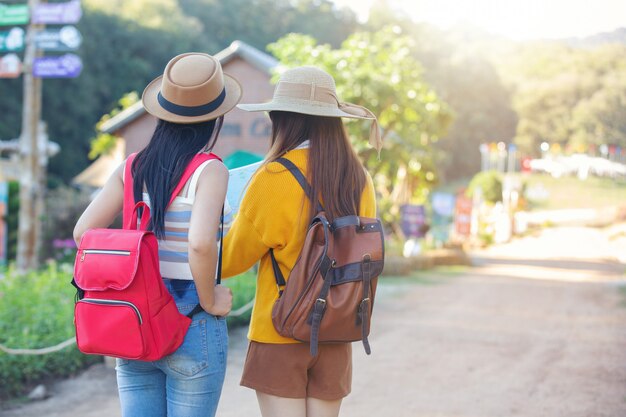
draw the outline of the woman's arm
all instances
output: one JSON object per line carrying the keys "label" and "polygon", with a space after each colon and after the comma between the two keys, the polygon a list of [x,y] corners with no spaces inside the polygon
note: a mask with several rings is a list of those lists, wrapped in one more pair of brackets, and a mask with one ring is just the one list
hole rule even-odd
{"label": "woman's arm", "polygon": [[124,187],[123,180],[125,161],[116,170],[108,180],[104,187],[83,213],[76,224],[73,233],[74,240],[78,246],[83,234],[89,229],[94,228],[104,228],[109,226],[121,212],[123,207]]}
{"label": "woman's arm", "polygon": [[240,210],[235,219],[228,233],[224,239],[223,258],[223,266],[222,273],[225,278],[235,276],[247,271],[253,266],[268,252],[269,248],[263,241],[260,234],[245,214]]}
{"label": "woman's arm", "polygon": [[204,310],[214,315],[222,316],[227,314],[232,306],[232,294],[229,288],[215,285],[215,277],[218,251],[216,241],[222,208],[225,198],[228,179],[228,171],[222,163],[212,162],[207,165],[200,175],[198,182],[195,200],[193,205],[188,237],[189,245],[189,263],[199,296],[200,303]]}

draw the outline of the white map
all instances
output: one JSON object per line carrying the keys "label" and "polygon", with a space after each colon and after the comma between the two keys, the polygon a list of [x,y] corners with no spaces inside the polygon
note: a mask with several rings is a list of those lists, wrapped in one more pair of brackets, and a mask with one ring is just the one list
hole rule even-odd
{"label": "white map", "polygon": [[259,162],[241,167],[235,168],[229,171],[229,179],[226,197],[225,212],[225,217],[224,221],[227,228],[231,224],[233,219],[239,208],[246,189],[253,175],[264,161],[259,161]]}

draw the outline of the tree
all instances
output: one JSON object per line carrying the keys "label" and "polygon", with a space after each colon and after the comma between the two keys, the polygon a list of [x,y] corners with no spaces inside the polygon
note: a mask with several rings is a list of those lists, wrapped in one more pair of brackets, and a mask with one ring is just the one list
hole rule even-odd
{"label": "tree", "polygon": [[286,67],[313,65],[324,69],[335,78],[339,99],[367,107],[377,115],[385,145],[381,161],[377,159],[376,151],[368,147],[364,138],[369,137],[369,123],[348,123],[348,129],[355,147],[369,169],[377,179],[378,191],[383,198],[380,211],[387,224],[394,224],[399,214],[398,205],[414,201],[423,201],[437,178],[436,164],[437,158],[433,145],[444,133],[451,120],[451,114],[447,106],[423,80],[421,64],[410,56],[412,40],[402,34],[399,27],[388,27],[374,33],[359,32],[349,36],[337,50],[326,44],[319,44],[310,36],[292,34],[267,47]]}
{"label": "tree", "polygon": [[500,72],[514,88],[514,106],[519,116],[519,123],[515,139],[525,152],[538,155],[541,142],[558,143],[561,148],[583,150],[591,144],[613,143],[626,145],[623,115],[625,111],[624,94],[626,63],[626,45],[607,45],[590,49],[579,49],[556,43],[524,45],[512,53],[500,67]]}
{"label": "tree", "polygon": [[[141,92],[147,83],[162,72],[169,59],[178,54],[192,50],[215,54],[237,38],[263,50],[267,44],[294,30],[310,33],[338,46],[357,26],[353,13],[337,10],[329,0],[135,0],[83,0],[84,15],[77,25],[83,36],[83,44],[78,52],[85,66],[79,78],[59,80],[48,79],[43,82],[43,119],[48,122],[50,138],[61,145],[61,152],[50,160],[48,179],[51,186],[67,182],[89,164],[88,154],[94,127],[102,115],[108,113],[118,105],[118,100],[129,91]],[[22,80],[0,80],[0,140],[16,138],[20,133]]]}
{"label": "tree", "polygon": [[442,157],[438,164],[441,180],[446,181],[470,177],[480,170],[479,144],[490,142],[511,142],[515,136],[517,117],[512,107],[511,92],[505,86],[490,59],[486,51],[500,51],[506,43],[475,28],[459,26],[448,30],[442,30],[423,23],[417,24],[408,17],[392,7],[388,0],[376,0],[373,4],[366,27],[376,31],[391,24],[401,26],[405,35],[413,39],[411,55],[423,65],[424,70],[423,77],[449,106],[455,116],[447,132],[435,145]]}

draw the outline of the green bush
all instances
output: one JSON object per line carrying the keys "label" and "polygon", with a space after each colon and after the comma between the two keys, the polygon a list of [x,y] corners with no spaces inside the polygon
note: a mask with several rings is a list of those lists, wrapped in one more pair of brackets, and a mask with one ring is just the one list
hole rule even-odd
{"label": "green bush", "polygon": [[[223,281],[224,285],[229,287],[233,292],[233,306],[232,310],[234,311],[249,303],[255,296],[256,282],[256,272],[252,270],[249,271],[236,277],[234,277]],[[251,308],[238,317],[231,316],[227,318],[229,326],[233,326],[233,327],[246,325],[250,322],[251,312]]]}
{"label": "green bush", "polygon": [[502,181],[500,173],[496,171],[485,171],[477,174],[473,177],[468,188],[467,195],[472,198],[477,188],[481,188],[483,199],[488,202],[494,203],[502,201]]}
{"label": "green bush", "polygon": [[[17,275],[14,270],[0,271],[0,344],[13,348],[21,348],[36,349],[55,345],[74,336],[73,313],[75,290],[70,284],[72,273],[70,264],[57,265],[51,261],[47,269],[22,276]],[[45,355],[10,355],[0,351],[0,398],[14,397],[24,394],[28,388],[47,378],[69,376],[91,364],[103,360],[100,356],[83,355],[74,345],[57,352]],[[233,310],[239,309],[255,297],[256,272],[251,271],[223,282],[233,290]],[[227,318],[230,326],[245,325],[249,323],[251,311],[249,310],[240,316]]]}
{"label": "green bush", "polygon": [[[75,291],[70,283],[72,277],[70,265],[58,266],[54,263],[50,263],[47,269],[20,276],[10,269],[6,271],[4,277],[0,279],[0,343],[8,347],[36,349],[55,345],[74,336],[73,313]],[[73,345],[58,352],[45,355],[9,355],[0,351],[0,399],[22,394],[32,385],[46,378],[68,376],[92,363],[99,361],[101,357],[84,355]]]}

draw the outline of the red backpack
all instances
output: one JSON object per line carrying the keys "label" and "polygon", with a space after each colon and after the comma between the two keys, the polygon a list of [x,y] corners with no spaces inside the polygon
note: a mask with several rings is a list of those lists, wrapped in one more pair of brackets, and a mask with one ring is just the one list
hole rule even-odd
{"label": "red backpack", "polygon": [[[78,348],[82,353],[104,355],[135,360],[154,361],[172,353],[181,345],[191,321],[190,317],[199,310],[198,306],[187,316],[180,314],[174,300],[164,285],[160,274],[157,239],[153,233],[147,230],[150,214],[148,206],[142,201],[134,205],[133,182],[131,168],[135,153],[127,159],[124,177],[124,229],[90,229],[82,236],[76,256],[73,283],[78,290],[74,321]],[[219,159],[216,155],[198,154],[189,164],[172,194],[168,207],[196,169],[204,162],[211,159]],[[138,208],[143,208],[140,225],[137,230]]]}

